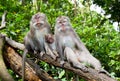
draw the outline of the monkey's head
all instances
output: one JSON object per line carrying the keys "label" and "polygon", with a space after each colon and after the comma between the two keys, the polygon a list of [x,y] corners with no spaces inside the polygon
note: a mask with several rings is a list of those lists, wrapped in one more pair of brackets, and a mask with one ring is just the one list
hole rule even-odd
{"label": "monkey's head", "polygon": [[35,29],[39,29],[44,27],[45,23],[47,22],[47,18],[45,14],[39,12],[37,13],[36,14],[32,16],[30,23],[31,26],[29,27],[34,27]]}
{"label": "monkey's head", "polygon": [[59,31],[66,31],[67,28],[68,30],[71,26],[70,27],[71,23],[70,25],[70,19],[66,16],[59,16],[56,20],[56,24],[55,28]]}
{"label": "monkey's head", "polygon": [[45,35],[45,38],[46,42],[52,44],[54,41],[54,36],[50,34],[46,34],[48,35]]}

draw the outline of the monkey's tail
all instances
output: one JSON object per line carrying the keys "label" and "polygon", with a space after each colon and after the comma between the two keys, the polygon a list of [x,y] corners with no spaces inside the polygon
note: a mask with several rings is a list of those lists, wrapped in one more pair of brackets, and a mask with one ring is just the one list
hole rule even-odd
{"label": "monkey's tail", "polygon": [[22,81],[24,81],[25,77],[25,67],[26,55],[28,52],[27,48],[26,50],[25,48],[22,58]]}

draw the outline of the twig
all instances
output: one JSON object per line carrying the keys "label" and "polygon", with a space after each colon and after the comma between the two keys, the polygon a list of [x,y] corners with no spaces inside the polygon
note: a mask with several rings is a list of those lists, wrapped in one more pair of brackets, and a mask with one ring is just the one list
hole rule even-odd
{"label": "twig", "polygon": [[5,36],[5,39],[8,44],[15,48],[22,50],[26,49],[25,48],[24,44],[19,43]]}
{"label": "twig", "polygon": [[0,29],[1,29],[5,28],[6,24],[5,19],[7,12],[8,11],[4,11],[4,15],[3,13],[2,18]]}

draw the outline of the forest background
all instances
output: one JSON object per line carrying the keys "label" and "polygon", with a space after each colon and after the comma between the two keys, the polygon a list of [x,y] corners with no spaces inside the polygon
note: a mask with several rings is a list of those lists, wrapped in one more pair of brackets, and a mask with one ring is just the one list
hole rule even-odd
{"label": "forest background", "polygon": [[[75,31],[76,31],[80,38],[84,43],[92,55],[98,59],[99,59],[102,64],[102,67],[108,71],[112,77],[117,78],[115,79],[120,80],[120,28],[119,24],[120,20],[120,1],[118,0],[73,0],[73,2],[69,0],[1,0],[0,3],[0,18],[2,18],[2,14],[6,11],[7,11],[6,22],[6,26],[4,29],[0,30],[0,33],[7,35],[10,38],[18,42],[23,43],[23,41],[24,37],[29,30],[29,23],[32,15],[39,11],[45,13],[47,16],[52,28],[51,29],[53,33],[54,31],[55,21],[58,16],[64,15],[69,17],[71,21],[73,27]],[[45,70],[51,74],[55,78],[60,78],[64,81],[66,80],[65,75],[65,71],[62,69],[58,68],[56,69],[53,65],[52,67],[48,64],[44,62],[40,62],[39,65]],[[98,5],[106,12],[102,15],[97,13],[98,12],[92,11],[90,10],[90,6],[94,4]],[[21,78],[15,74],[13,70],[10,69],[12,68],[8,68],[9,73],[13,76],[16,81],[21,81]],[[113,25],[114,21],[118,23],[118,30],[116,31]],[[73,77],[71,71],[69,77],[71,78]],[[109,19],[105,16],[110,15]],[[82,78],[80,81],[84,81]],[[82,6],[79,5],[81,4]]]}

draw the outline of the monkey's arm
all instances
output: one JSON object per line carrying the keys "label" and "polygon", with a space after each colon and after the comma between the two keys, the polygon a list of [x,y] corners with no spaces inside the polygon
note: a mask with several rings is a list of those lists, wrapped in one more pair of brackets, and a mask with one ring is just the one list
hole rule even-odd
{"label": "monkey's arm", "polygon": [[71,33],[72,36],[75,37],[74,42],[75,42],[78,49],[82,51],[84,51],[88,53],[89,53],[88,49],[86,47],[82,42],[79,37],[73,29],[71,27],[70,31],[74,33]]}
{"label": "monkey's arm", "polygon": [[57,56],[53,53],[53,50],[49,49],[51,47],[45,42],[44,46],[45,45],[46,54],[50,55],[55,61]]}
{"label": "monkey's arm", "polygon": [[[64,54],[61,43],[60,42],[62,41],[55,41],[56,47],[57,52],[59,53],[59,58],[60,56],[61,61],[64,61]],[[58,35],[57,33],[55,37],[56,39],[54,40],[61,40],[59,36]]]}
{"label": "monkey's arm", "polygon": [[31,32],[28,32],[24,39],[24,43],[25,47],[29,52],[34,53],[36,51],[35,46],[33,43],[33,39],[34,39],[30,33]]}

